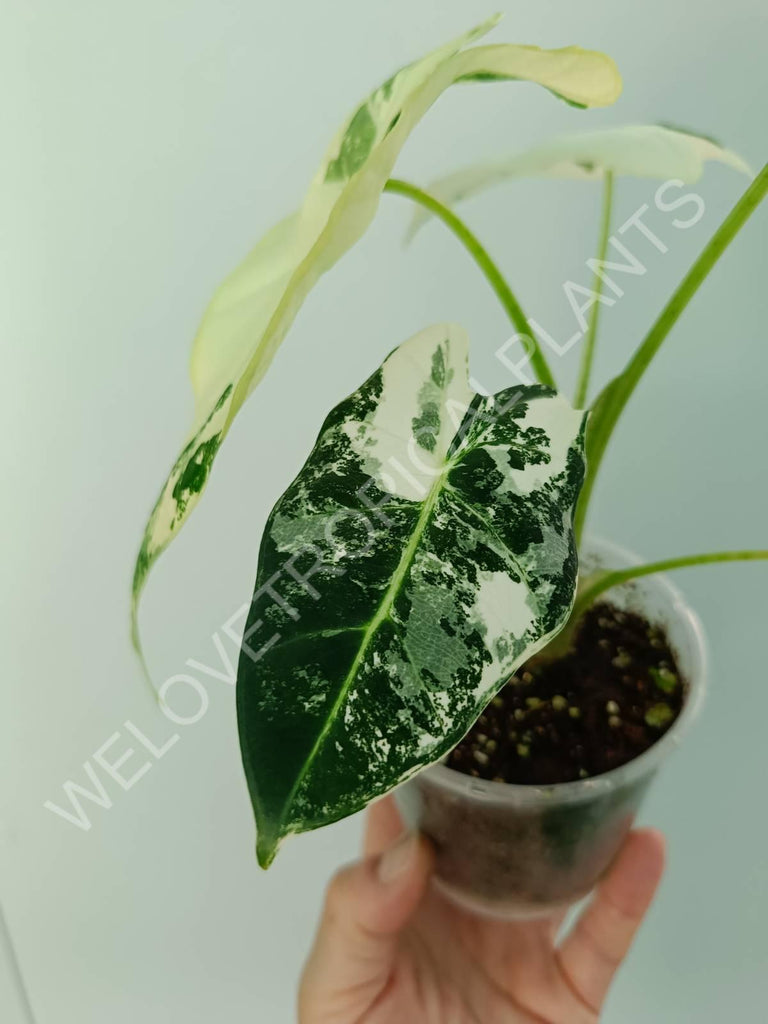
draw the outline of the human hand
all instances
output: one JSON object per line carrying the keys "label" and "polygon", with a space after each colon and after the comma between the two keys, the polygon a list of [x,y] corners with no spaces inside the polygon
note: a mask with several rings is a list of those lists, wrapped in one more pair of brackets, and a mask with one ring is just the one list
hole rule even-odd
{"label": "human hand", "polygon": [[404,835],[394,802],[389,798],[374,805],[369,813],[364,859],[340,871],[330,883],[318,934],[303,974],[299,998],[299,1024],[595,1024],[613,978],[628,951],[661,879],[664,863],[664,839],[652,829],[632,831],[611,870],[566,938],[558,945],[556,937],[564,917],[508,922],[474,916],[448,902],[428,884],[433,860],[431,848],[423,837]]}

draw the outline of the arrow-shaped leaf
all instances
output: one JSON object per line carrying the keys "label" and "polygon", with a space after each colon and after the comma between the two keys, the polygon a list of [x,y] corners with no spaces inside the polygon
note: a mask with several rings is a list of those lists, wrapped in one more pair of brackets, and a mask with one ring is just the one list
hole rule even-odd
{"label": "arrow-shaped leaf", "polygon": [[573,410],[565,399],[540,386],[509,389],[489,398],[477,395],[468,387],[467,336],[456,327],[437,325],[400,346],[362,387],[331,412],[302,471],[271,512],[262,541],[256,585],[239,663],[237,697],[241,750],[257,821],[259,863],[268,866],[283,835],[318,827],[354,812],[445,753],[458,742],[517,665],[541,648],[565,621],[574,598],[577,564],[571,521],[583,474],[583,413]]}
{"label": "arrow-shaped leaf", "polygon": [[[585,180],[601,179],[608,171],[615,176],[631,176],[664,180],[677,179],[689,184],[696,182],[702,175],[706,161],[717,161],[751,177],[751,169],[737,154],[724,148],[713,140],[691,132],[660,125],[636,125],[559,136],[512,156],[471,165],[435,180],[426,187],[428,192],[448,206],[509,181],[530,177],[570,178]],[[429,218],[427,211],[419,209],[414,214],[408,233],[410,239]]]}
{"label": "arrow-shaped leaf", "polygon": [[363,235],[374,216],[383,189],[403,144],[424,114],[448,87],[458,81],[533,80],[570,103],[586,107],[612,104],[621,90],[621,79],[612,60],[604,55],[572,47],[551,51],[525,46],[503,45],[463,48],[495,25],[494,19],[398,72],[371,94],[356,110],[338,132],[314,178],[300,211],[276,225],[214,295],[195,339],[191,369],[196,411],[194,426],[167,479],[148,522],[134,572],[132,614],[134,644],[139,647],[137,620],[139,596],[151,567],[178,532],[201,496],[218,450],[243,402],[263,377],[303,301],[318,279]]}

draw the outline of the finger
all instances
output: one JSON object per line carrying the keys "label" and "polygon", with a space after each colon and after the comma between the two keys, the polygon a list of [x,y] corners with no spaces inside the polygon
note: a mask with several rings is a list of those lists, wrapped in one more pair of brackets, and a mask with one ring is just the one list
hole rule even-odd
{"label": "finger", "polygon": [[663,873],[665,854],[664,837],[656,830],[646,829],[631,833],[609,874],[599,886],[594,897],[558,951],[559,966],[572,989],[595,1013],[600,1010],[616,971],[627,954],[652,900]]}
{"label": "finger", "polygon": [[387,848],[393,845],[403,832],[402,822],[394,800],[390,795],[373,804],[368,811],[364,843],[364,852],[366,856],[381,853]]}
{"label": "finger", "polygon": [[361,1019],[385,988],[393,967],[399,933],[417,909],[426,888],[432,863],[432,850],[424,838],[412,834],[404,836],[378,856],[374,856],[340,871],[330,883],[316,940],[303,975],[300,991],[300,1024],[346,1022]]}

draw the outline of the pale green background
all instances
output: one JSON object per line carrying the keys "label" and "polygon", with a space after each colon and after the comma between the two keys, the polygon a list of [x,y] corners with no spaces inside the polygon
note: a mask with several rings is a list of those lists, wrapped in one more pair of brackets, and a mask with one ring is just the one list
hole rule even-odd
{"label": "pale green background", "polygon": [[[397,67],[490,13],[483,5],[458,0],[298,3],[154,0],[21,4],[5,9],[0,47],[1,123],[3,522],[2,894],[38,1024],[243,1024],[291,1021],[295,986],[327,875],[357,850],[358,820],[290,842],[268,876],[255,867],[251,815],[238,759],[231,689],[209,680],[210,710],[129,793],[115,791],[112,810],[92,809],[93,831],[80,833],[42,808],[128,717],[154,735],[168,731],[141,682],[127,639],[127,593],[141,525],[192,414],[185,359],[197,320],[214,286],[266,227],[295,205],[329,137],[355,101]],[[387,197],[372,232],[312,294],[262,389],[244,412],[218,462],[208,496],[149,585],[144,617],[148,655],[158,679],[182,670],[187,657],[212,662],[211,634],[250,593],[260,532],[268,509],[299,466],[327,408],[361,380],[391,347],[430,321],[456,319],[473,334],[477,376],[507,385],[491,355],[509,331],[485,284],[463,253],[434,225],[404,255],[399,243],[406,216],[404,200]],[[763,1020],[768,999],[765,748],[768,695],[763,664],[768,569],[760,565],[694,570],[677,577],[705,622],[713,652],[711,696],[703,720],[654,792],[643,815],[668,833],[672,855],[664,888],[604,1015],[609,1024]],[[607,465],[596,508],[598,531],[651,557],[728,546],[766,546],[766,209],[747,227],[673,335],[626,415]],[[557,46],[576,42],[611,52],[626,77],[625,95],[612,110],[581,114],[529,86],[459,87],[441,100],[405,151],[397,170],[418,181],[469,156],[511,150],[557,131],[663,119],[719,136],[757,165],[765,158],[766,8],[762,0],[538,3],[510,4],[495,38]],[[572,327],[561,282],[581,279],[594,242],[598,194],[592,186],[525,183],[468,204],[466,214],[511,277],[530,312],[560,338]],[[707,214],[690,232],[674,231],[668,215],[648,215],[671,249],[665,257],[646,247],[648,271],[604,317],[600,371],[615,371],[745,183],[729,171],[713,167],[700,186]],[[617,217],[653,199],[651,182],[625,182],[619,190]]]}

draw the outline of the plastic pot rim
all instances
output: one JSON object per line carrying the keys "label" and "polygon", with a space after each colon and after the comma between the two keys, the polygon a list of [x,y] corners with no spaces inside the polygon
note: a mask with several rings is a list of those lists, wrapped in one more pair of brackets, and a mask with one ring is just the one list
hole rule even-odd
{"label": "plastic pot rim", "polygon": [[[708,669],[708,656],[704,629],[698,616],[688,604],[680,590],[663,573],[644,578],[643,586],[665,594],[670,610],[668,622],[674,617],[679,626],[687,635],[691,659],[683,674],[686,687],[685,699],[679,715],[667,732],[642,754],[623,765],[597,776],[575,781],[545,785],[525,785],[480,779],[452,769],[442,763],[433,764],[420,772],[430,784],[466,798],[473,797],[480,801],[517,807],[540,807],[548,803],[573,804],[592,800],[619,787],[625,787],[653,773],[664,759],[678,746],[699,712],[706,692]],[[641,564],[643,560],[625,548],[598,538],[589,538],[584,546],[587,553],[618,567]]]}

